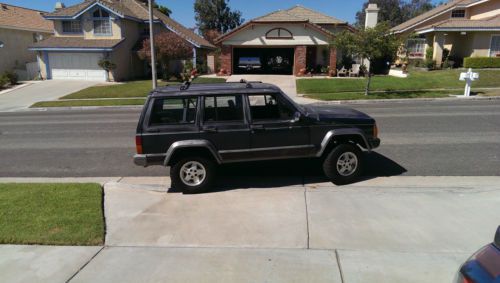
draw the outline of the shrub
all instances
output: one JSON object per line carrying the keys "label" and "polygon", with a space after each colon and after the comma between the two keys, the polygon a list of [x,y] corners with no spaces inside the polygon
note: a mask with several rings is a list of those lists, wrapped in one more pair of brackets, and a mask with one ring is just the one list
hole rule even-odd
{"label": "shrub", "polygon": [[409,60],[409,65],[413,67],[418,67],[416,68],[424,66],[424,60],[422,59],[409,59],[408,62]]}
{"label": "shrub", "polygon": [[18,82],[18,74],[13,71],[5,71],[3,75],[3,77],[7,79],[7,82],[11,84],[12,85],[16,85]]}
{"label": "shrub", "polygon": [[469,58],[464,58],[464,67],[467,68],[500,68],[500,58],[494,57],[467,57]]}
{"label": "shrub", "polygon": [[0,89],[4,87],[9,81],[8,78],[2,75],[1,77],[0,75]]}
{"label": "shrub", "polygon": [[433,56],[433,48],[431,47],[427,47],[426,51],[425,52],[425,59],[428,60],[432,60]]}
{"label": "shrub", "polygon": [[430,59],[425,59],[425,62],[424,63],[426,68],[430,70],[433,70],[436,66],[436,62],[434,60]]}

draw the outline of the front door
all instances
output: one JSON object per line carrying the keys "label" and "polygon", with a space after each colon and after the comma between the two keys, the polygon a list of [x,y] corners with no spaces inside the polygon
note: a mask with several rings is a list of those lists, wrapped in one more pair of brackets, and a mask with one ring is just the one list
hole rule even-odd
{"label": "front door", "polygon": [[295,120],[295,114],[297,110],[294,105],[277,95],[278,94],[254,94],[248,95],[248,100],[251,124],[251,140],[250,145],[253,156],[257,159],[273,159],[310,156],[314,151],[314,147],[310,141],[309,127],[304,122]]}

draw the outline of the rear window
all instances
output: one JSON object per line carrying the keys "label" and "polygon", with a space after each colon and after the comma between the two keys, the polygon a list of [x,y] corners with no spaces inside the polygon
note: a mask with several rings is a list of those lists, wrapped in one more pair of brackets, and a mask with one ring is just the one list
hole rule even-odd
{"label": "rear window", "polygon": [[189,98],[158,98],[154,100],[151,114],[150,125],[153,126],[167,125],[186,124],[194,124],[196,120],[197,104],[197,97],[191,97]]}

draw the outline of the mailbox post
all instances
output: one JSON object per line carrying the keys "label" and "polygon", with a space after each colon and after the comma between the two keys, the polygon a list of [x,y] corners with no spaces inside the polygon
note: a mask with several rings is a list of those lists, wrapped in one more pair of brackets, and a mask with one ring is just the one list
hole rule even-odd
{"label": "mailbox post", "polygon": [[465,97],[469,97],[470,96],[471,86],[472,82],[479,79],[479,73],[472,72],[472,70],[470,67],[467,72],[461,72],[459,80],[461,81],[465,81],[466,83],[464,94]]}

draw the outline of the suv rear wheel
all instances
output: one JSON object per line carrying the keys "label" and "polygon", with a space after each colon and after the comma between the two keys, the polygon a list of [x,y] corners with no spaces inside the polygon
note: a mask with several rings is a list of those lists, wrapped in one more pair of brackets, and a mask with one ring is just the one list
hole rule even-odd
{"label": "suv rear wheel", "polygon": [[354,145],[348,144],[340,144],[331,151],[326,158],[323,163],[323,170],[325,175],[334,183],[339,185],[351,183],[357,179],[360,176],[362,167],[362,158],[360,149]]}
{"label": "suv rear wheel", "polygon": [[172,187],[181,190],[185,193],[200,193],[205,192],[210,189],[214,182],[215,178],[215,164],[212,160],[201,157],[185,157],[187,158],[182,158],[171,167],[170,171],[170,175],[172,182]]}

